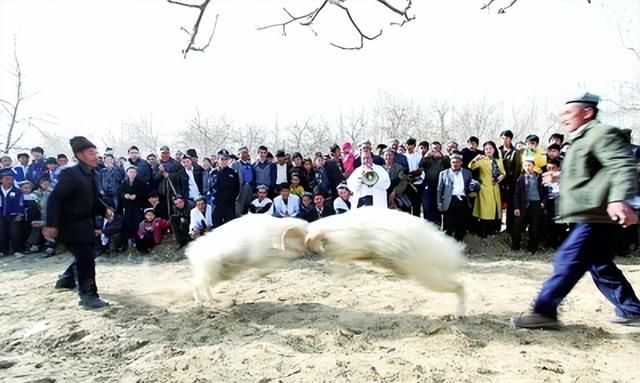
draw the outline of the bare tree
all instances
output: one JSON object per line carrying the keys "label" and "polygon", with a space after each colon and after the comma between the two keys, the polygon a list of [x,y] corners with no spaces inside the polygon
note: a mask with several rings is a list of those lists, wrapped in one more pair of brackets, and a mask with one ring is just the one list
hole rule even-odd
{"label": "bare tree", "polygon": [[187,34],[189,38],[186,48],[182,50],[183,56],[185,59],[190,51],[199,52],[204,52],[209,46],[214,36],[218,21],[219,15],[217,14],[207,42],[202,45],[196,45],[196,39],[200,30],[200,26],[206,10],[211,0],[205,0],[199,4],[195,4],[172,0],[167,0],[168,3],[190,8],[198,9],[199,13],[190,32],[184,26],[179,29]]}
{"label": "bare tree", "polygon": [[102,140],[104,145],[112,148],[117,153],[126,153],[129,147],[133,145],[137,146],[143,152],[156,152],[162,144],[159,129],[154,127],[152,118],[130,118],[121,122],[119,132],[108,131],[103,135]]}
{"label": "bare tree", "polygon": [[199,112],[196,110],[196,116],[187,123],[184,128],[179,131],[177,135],[180,138],[174,143],[185,148],[195,148],[208,155],[216,152],[225,146],[231,143],[232,139],[232,131],[231,124],[222,116],[214,120],[206,118],[202,119]]}
{"label": "bare tree", "polygon": [[439,140],[444,141],[454,138],[453,136],[454,132],[450,129],[450,125],[447,121],[448,117],[451,113],[452,109],[448,101],[435,101],[431,103],[431,111],[435,114],[436,122],[436,135]]}
{"label": "bare tree", "polygon": [[485,97],[480,100],[475,102],[469,102],[455,110],[453,127],[455,127],[456,136],[466,140],[470,136],[477,136],[481,140],[495,140],[497,137],[502,127],[502,119],[499,113],[502,109],[497,105],[488,103]]}
{"label": "bare tree", "polygon": [[[498,0],[497,3],[501,4],[505,4],[503,6],[499,6],[498,9],[497,13],[500,14],[505,14],[507,10],[515,5],[519,1],[517,0],[506,0],[502,1]],[[490,10],[491,6],[495,4],[496,0],[489,0],[479,9],[484,10]],[[591,0],[586,0],[588,4],[591,4]]]}
{"label": "bare tree", "polygon": [[234,131],[231,135],[230,142],[235,146],[234,150],[235,149],[245,146],[252,152],[256,150],[259,145],[265,144],[268,132],[265,128],[252,124],[247,124],[243,129],[239,129]]}
{"label": "bare tree", "polygon": [[[4,142],[0,143],[2,152],[6,153],[15,148],[18,143],[22,140],[27,132],[33,127],[37,126],[37,122],[51,122],[44,119],[31,116],[25,117],[20,117],[21,107],[24,101],[38,93],[38,92],[24,96],[24,90],[23,75],[18,57],[16,39],[14,36],[14,63],[15,65],[13,70],[6,70],[15,80],[14,96],[11,101],[0,98],[0,104],[2,107],[1,114],[3,118],[6,129],[3,135]],[[26,125],[26,129],[20,129],[21,125]]]}
{"label": "bare tree", "polygon": [[415,100],[409,100],[398,97],[389,93],[381,93],[374,110],[374,125],[371,130],[369,135],[371,139],[378,143],[383,142],[391,138],[403,139],[411,136],[416,137],[425,137],[431,129],[430,123],[425,116],[421,107]]}
{"label": "bare tree", "polygon": [[357,113],[352,110],[345,122],[342,112],[340,113],[338,131],[340,138],[345,139],[355,144],[365,139],[368,127],[368,119],[364,108]]}
{"label": "bare tree", "polygon": [[[365,40],[374,40],[382,35],[382,29],[375,33],[371,34],[364,32],[359,22],[357,22],[346,0],[318,0],[317,5],[311,11],[305,12],[297,16],[285,8],[283,10],[287,18],[285,21],[263,26],[256,29],[263,30],[275,28],[282,28],[282,35],[286,35],[286,28],[289,24],[296,23],[312,29],[319,15],[329,6],[335,6],[345,13],[345,18],[357,34],[359,40],[359,44],[347,47],[336,43],[331,43],[332,46],[342,49],[350,50],[361,49],[364,45]],[[217,24],[219,15],[217,14],[208,40],[205,44],[197,46],[196,42],[202,21],[206,11],[212,0],[203,0],[200,4],[173,0],[167,0],[168,3],[198,10],[198,15],[194,24],[190,31],[183,27],[180,30],[188,34],[188,43],[186,48],[182,52],[185,58],[189,51],[194,51],[203,52],[211,43]],[[370,0],[370,2],[381,6],[389,12],[396,15],[400,21],[390,23],[393,25],[402,26],[416,17],[411,14],[412,0]],[[397,6],[391,3],[399,3],[403,5]]]}

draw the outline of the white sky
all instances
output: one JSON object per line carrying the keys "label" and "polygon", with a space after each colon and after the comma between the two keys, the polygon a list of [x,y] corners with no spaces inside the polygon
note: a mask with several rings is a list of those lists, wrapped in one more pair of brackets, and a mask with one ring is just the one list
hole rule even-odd
{"label": "white sky", "polygon": [[[521,0],[505,15],[496,15],[497,7],[488,12],[478,10],[485,0],[415,0],[414,11],[418,18],[401,28],[388,26],[394,18],[373,6],[354,15],[372,34],[382,25],[384,34],[360,51],[342,51],[328,45],[330,41],[356,44],[338,9],[331,7],[316,20],[317,37],[307,28],[291,25],[285,38],[277,29],[259,32],[254,27],[284,20],[281,8],[287,2],[295,13],[307,12],[322,1],[293,1],[264,0],[213,0],[205,17],[210,22],[220,13],[218,28],[211,47],[204,53],[192,52],[185,61],[179,51],[186,45],[186,36],[178,27],[191,27],[197,12],[158,0],[0,0],[0,66],[12,68],[14,34],[17,38],[18,52],[25,77],[25,92],[41,91],[25,103],[24,115],[55,115],[63,135],[84,134],[89,136],[110,130],[118,131],[122,119],[153,116],[154,123],[168,138],[172,129],[180,127],[199,110],[203,116],[224,115],[236,124],[255,123],[272,126],[277,114],[281,125],[314,116],[334,122],[341,110],[349,114],[352,109],[372,108],[381,90],[414,99],[425,105],[436,98],[461,103],[486,96],[490,102],[516,103],[532,99],[554,108],[568,95],[586,89],[614,99],[617,86],[624,81],[639,81],[639,63],[621,44],[616,24],[620,22],[630,43],[640,46],[640,0],[611,0],[604,6],[596,0],[589,6],[585,0]],[[0,74],[0,97],[11,99],[14,89],[10,76]],[[348,0],[350,4],[373,0]],[[208,38],[205,24],[201,38]]]}

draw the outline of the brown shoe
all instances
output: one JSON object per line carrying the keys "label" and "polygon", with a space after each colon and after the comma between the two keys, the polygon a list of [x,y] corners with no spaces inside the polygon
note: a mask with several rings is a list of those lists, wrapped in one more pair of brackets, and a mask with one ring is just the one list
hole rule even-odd
{"label": "brown shoe", "polygon": [[556,319],[545,316],[537,313],[532,312],[524,315],[524,313],[519,316],[512,318],[512,323],[516,328],[535,329],[554,330],[558,330],[562,327],[562,323]]}

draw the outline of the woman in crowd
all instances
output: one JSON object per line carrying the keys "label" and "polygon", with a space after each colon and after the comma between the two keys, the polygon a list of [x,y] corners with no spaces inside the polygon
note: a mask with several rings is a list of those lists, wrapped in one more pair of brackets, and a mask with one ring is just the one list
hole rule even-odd
{"label": "woman in crowd", "polygon": [[474,204],[473,212],[473,216],[480,219],[479,235],[483,238],[498,232],[502,213],[499,183],[504,179],[506,173],[503,164],[496,146],[493,141],[488,141],[483,144],[484,154],[477,155],[468,165],[471,170],[478,170],[480,186],[480,190]]}

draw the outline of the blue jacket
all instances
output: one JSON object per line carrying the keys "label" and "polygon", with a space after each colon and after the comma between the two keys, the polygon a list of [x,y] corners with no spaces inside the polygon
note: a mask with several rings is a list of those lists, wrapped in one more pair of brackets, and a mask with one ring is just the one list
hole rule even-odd
{"label": "blue jacket", "polygon": [[16,166],[12,168],[15,175],[14,178],[15,182],[18,183],[27,180],[27,169],[25,169],[21,166]]}
{"label": "blue jacket", "polygon": [[[152,176],[152,172],[151,168],[147,162],[141,158],[137,158],[139,159],[133,163],[129,158],[128,163],[136,167],[137,173],[136,178],[142,181],[148,186]],[[125,165],[125,169],[129,166]]]}
{"label": "blue jacket", "polygon": [[34,161],[28,166],[27,171],[27,178],[34,186],[34,188],[37,188],[39,184],[39,181],[47,170],[47,167],[44,159],[39,159],[41,160]]}
{"label": "blue jacket", "polygon": [[119,191],[120,185],[123,181],[125,177],[124,172],[118,167],[115,166],[110,169],[105,167],[98,172],[99,187],[101,193],[109,196],[113,196],[117,195]]}
{"label": "blue jacket", "polygon": [[0,185],[0,204],[1,208],[2,216],[24,216],[25,212],[24,204],[23,195],[19,188],[13,186],[5,198],[5,196],[2,190],[1,191],[2,187]]}

